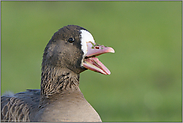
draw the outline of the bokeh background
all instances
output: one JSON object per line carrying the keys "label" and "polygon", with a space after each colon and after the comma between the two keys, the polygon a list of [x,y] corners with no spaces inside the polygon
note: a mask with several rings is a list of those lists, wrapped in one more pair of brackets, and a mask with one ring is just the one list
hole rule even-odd
{"label": "bokeh background", "polygon": [[181,33],[181,10],[182,8],[181,1],[177,2],[123,2],[59,2],[7,2],[3,1],[1,4],[1,95],[6,91],[12,90],[15,93],[29,89],[35,89],[40,88],[41,64],[43,51],[47,43],[51,38],[54,32],[63,26],[73,24],[81,26],[89,30],[93,35],[97,43],[112,47],[116,50],[115,54],[105,54],[98,57],[110,70],[112,74],[107,76],[88,70],[81,73],[80,84],[80,88],[88,102],[95,108],[100,115],[103,121],[113,122],[138,121],[182,121],[182,93],[181,88],[182,84],[181,77],[181,46],[182,42]]}

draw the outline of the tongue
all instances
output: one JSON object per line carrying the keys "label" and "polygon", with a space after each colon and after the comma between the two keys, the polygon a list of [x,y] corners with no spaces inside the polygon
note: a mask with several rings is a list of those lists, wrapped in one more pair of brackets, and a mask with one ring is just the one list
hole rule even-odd
{"label": "tongue", "polygon": [[109,75],[110,73],[110,72],[107,67],[100,62],[98,58],[94,57],[92,57],[85,59],[85,60],[83,64],[84,67],[93,71],[99,72],[105,75]]}

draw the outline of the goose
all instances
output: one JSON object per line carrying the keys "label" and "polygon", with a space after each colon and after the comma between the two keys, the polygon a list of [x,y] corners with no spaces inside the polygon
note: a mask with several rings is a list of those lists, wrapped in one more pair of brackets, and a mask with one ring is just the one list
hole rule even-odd
{"label": "goose", "polygon": [[88,69],[105,75],[109,75],[111,73],[108,69],[96,56],[109,52],[113,53],[115,52],[112,47],[108,47],[101,45],[96,44],[94,39],[91,33],[86,29],[82,27],[75,25],[68,25],[56,31],[46,46],[43,55],[41,72],[41,80],[40,89],[28,89],[24,92],[5,94],[1,97],[1,121],[3,122],[7,121],[8,122],[102,122],[102,121],[99,115],[91,105],[87,101],[84,97],[79,87],[79,83],[80,73]]}

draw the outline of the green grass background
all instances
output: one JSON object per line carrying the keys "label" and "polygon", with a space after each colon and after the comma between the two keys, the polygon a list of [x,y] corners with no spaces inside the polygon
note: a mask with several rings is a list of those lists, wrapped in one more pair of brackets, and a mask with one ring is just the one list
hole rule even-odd
{"label": "green grass background", "polygon": [[182,121],[182,93],[181,89],[182,85],[181,76],[181,30],[182,2],[104,2],[4,2],[1,2],[1,93],[10,90],[15,93],[29,89],[35,89],[40,88],[41,64],[43,51],[47,43],[58,29],[66,25],[73,24],[81,26],[89,30],[93,35],[97,43],[112,47],[116,50],[115,54],[105,54],[98,57],[110,70],[112,74],[107,76],[88,70],[82,73],[80,79],[80,88],[88,102],[95,108],[100,115],[103,121],[113,122],[136,121]]}

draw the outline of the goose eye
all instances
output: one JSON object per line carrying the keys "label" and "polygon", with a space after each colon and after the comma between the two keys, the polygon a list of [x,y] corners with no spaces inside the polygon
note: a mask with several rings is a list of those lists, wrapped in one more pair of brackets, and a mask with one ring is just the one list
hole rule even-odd
{"label": "goose eye", "polygon": [[73,43],[74,42],[74,38],[69,38],[68,41],[69,43]]}

